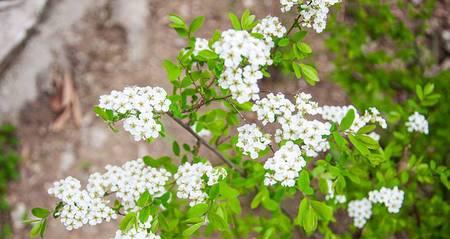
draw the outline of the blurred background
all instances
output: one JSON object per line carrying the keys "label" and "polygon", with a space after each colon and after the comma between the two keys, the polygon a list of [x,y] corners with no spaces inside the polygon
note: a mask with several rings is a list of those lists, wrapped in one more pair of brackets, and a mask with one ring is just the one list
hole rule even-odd
{"label": "blurred background", "polygon": [[[175,138],[190,141],[189,136],[167,119],[168,137],[156,140],[153,144],[137,143],[125,132],[114,133],[93,113],[92,108],[97,102],[99,96],[129,85],[169,87],[162,64],[163,59],[173,58],[185,44],[168,25],[168,14],[175,13],[190,21],[196,16],[206,16],[205,25],[197,35],[208,39],[216,28],[223,30],[230,28],[227,12],[232,11],[239,14],[247,7],[259,18],[269,15],[281,16],[279,0],[76,0],[0,0],[0,208],[0,238],[27,238],[28,228],[20,222],[32,207],[51,207],[55,202],[46,192],[53,181],[69,176],[74,176],[85,182],[90,173],[100,170],[107,164],[118,164],[149,154],[157,156],[171,154],[170,143]],[[272,77],[261,82],[261,89],[294,93],[300,90],[311,93],[321,104],[344,105],[350,102],[336,77],[331,77],[339,58],[345,58],[337,48],[344,43],[326,41],[330,36],[339,33],[338,26],[330,22],[331,33],[310,34],[306,41],[313,49],[313,58],[322,81],[313,88],[303,82],[276,72],[272,72]],[[432,66],[428,68],[438,72],[450,68],[450,31],[449,0],[435,1],[426,20],[427,26],[418,42],[412,35],[412,41],[420,46],[431,49]],[[107,238],[113,236],[116,226],[109,222],[93,227],[86,226],[79,230],[68,233],[59,222],[51,221],[46,238]],[[352,24],[351,4],[358,1],[345,1],[339,8],[333,8],[334,15],[330,21]],[[405,10],[397,6],[391,9],[395,17],[405,21],[405,25],[414,28],[416,22],[406,20]],[[281,18],[286,25],[292,22],[293,15],[283,14]],[[421,0],[411,0],[412,4],[420,8],[424,7]],[[383,45],[391,50],[395,51],[395,45]],[[366,44],[365,47],[378,48],[376,44]]]}

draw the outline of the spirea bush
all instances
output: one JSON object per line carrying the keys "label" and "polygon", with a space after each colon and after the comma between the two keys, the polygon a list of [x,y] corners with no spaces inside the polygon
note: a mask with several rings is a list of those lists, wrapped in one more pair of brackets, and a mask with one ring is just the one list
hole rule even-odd
{"label": "spirea bush", "polygon": [[[369,225],[383,227],[383,232],[392,235],[405,229],[415,205],[416,193],[408,188],[409,183],[419,183],[411,171],[416,169],[414,165],[427,159],[416,157],[412,163],[409,153],[405,162],[396,154],[397,150],[409,150],[410,144],[382,147],[379,141],[392,126],[386,118],[387,113],[377,109],[375,104],[368,107],[319,105],[312,95],[300,92],[294,95],[286,95],[281,92],[262,92],[257,84],[259,80],[270,77],[269,68],[282,70],[313,85],[319,81],[317,70],[308,58],[313,52],[304,40],[309,28],[321,33],[325,29],[328,11],[338,0],[316,0],[294,1],[280,0],[282,12],[294,11],[296,15],[286,27],[277,17],[269,16],[259,20],[247,10],[240,17],[229,12],[232,28],[221,32],[216,30],[209,39],[195,38],[195,32],[203,25],[204,17],[197,17],[189,23],[177,15],[170,15],[171,26],[187,43],[175,60],[165,60],[163,64],[172,87],[170,94],[157,86],[138,87],[133,86],[102,96],[94,110],[113,130],[119,130],[121,123],[136,141],[152,141],[167,134],[162,119],[172,120],[194,137],[191,144],[172,143],[173,155],[156,158],[148,156],[128,162],[121,166],[106,166],[103,172],[93,173],[84,187],[77,179],[70,177],[54,183],[48,192],[58,201],[53,209],[33,208],[31,236],[44,236],[49,219],[57,219],[69,230],[119,220],[117,232],[105,232],[105,238],[188,238],[198,236],[232,238],[291,238],[314,234],[329,238],[365,233],[375,238],[377,229]],[[428,138],[428,133],[438,129],[428,128],[427,114],[411,112],[394,125],[403,131],[406,138]],[[209,158],[199,153],[202,148],[212,153]],[[343,217],[349,217],[353,220],[349,225],[341,222]],[[246,118],[250,114],[256,115],[257,121]],[[428,86],[426,96],[432,93]],[[440,177],[431,173],[430,178]],[[344,228],[335,233],[336,227]]]}

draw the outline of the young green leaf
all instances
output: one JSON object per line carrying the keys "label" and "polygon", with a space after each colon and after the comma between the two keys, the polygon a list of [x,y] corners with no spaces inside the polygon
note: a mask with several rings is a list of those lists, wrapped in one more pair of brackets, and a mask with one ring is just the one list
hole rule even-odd
{"label": "young green leaf", "polygon": [[301,63],[299,66],[300,66],[302,74],[307,82],[311,85],[315,85],[319,80],[318,74],[315,68],[309,65]]}
{"label": "young green leaf", "polygon": [[191,226],[185,230],[184,230],[182,234],[183,234],[184,237],[187,237],[193,235],[203,224],[203,222],[202,222],[195,224]]}
{"label": "young green leaf", "polygon": [[355,118],[355,113],[354,109],[349,109],[343,119],[341,120],[340,125],[341,130],[345,131],[346,130],[350,128],[353,123],[353,122]]}
{"label": "young green leaf", "polygon": [[177,81],[177,80],[181,73],[181,69],[176,65],[169,60],[165,60],[163,64],[164,67],[166,71],[168,78],[171,82]]}
{"label": "young green leaf", "polygon": [[189,33],[192,34],[194,33],[203,25],[205,18],[204,16],[200,16],[196,18],[192,21],[192,22],[189,28]]}
{"label": "young green leaf", "polygon": [[144,191],[146,192],[142,193],[137,202],[137,206],[141,207],[142,208],[146,206],[151,203],[152,199],[152,198],[149,192],[148,191]]}
{"label": "young green leaf", "polygon": [[235,30],[240,30],[242,29],[241,26],[239,19],[234,13],[229,13],[228,15],[232,25]]}
{"label": "young green leaf", "polygon": [[360,141],[354,136],[350,134],[348,136],[351,142],[360,153],[364,156],[368,156],[370,153],[370,152],[367,146]]}
{"label": "young green leaf", "polygon": [[180,156],[180,147],[177,141],[173,141],[172,148],[173,152],[176,156]]}
{"label": "young green leaf", "polygon": [[31,212],[32,212],[32,215],[38,218],[45,218],[49,216],[50,212],[48,209],[42,208],[33,208]]}
{"label": "young green leaf", "polygon": [[200,203],[190,208],[189,209],[187,213],[187,217],[190,218],[198,217],[202,216],[207,212],[209,208],[208,204],[204,203]]}
{"label": "young green leaf", "polygon": [[136,214],[135,212],[131,212],[124,216],[120,222],[119,227],[120,230],[124,232],[126,232],[130,230],[135,225],[137,221],[136,220]]}

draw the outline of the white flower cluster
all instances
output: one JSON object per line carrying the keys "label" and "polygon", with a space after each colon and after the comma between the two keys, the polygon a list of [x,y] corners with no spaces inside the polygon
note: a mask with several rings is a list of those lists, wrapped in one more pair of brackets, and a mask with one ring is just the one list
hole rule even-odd
{"label": "white flower cluster", "polygon": [[428,122],[426,118],[422,115],[417,112],[416,112],[408,117],[408,121],[405,125],[407,126],[407,130],[410,132],[418,132],[422,133],[427,134],[429,133],[428,124]]}
{"label": "white flower cluster", "polygon": [[147,191],[154,196],[159,196],[166,192],[165,185],[171,175],[164,169],[158,169],[147,167],[141,159],[125,163],[122,167],[112,166],[106,166],[107,172],[104,174],[95,173],[90,176],[85,190],[81,190],[81,183],[76,179],[71,177],[55,182],[53,187],[48,190],[49,194],[53,195],[64,203],[64,205],[60,212],[61,221],[68,230],[76,229],[85,224],[95,225],[104,221],[109,221],[117,217],[116,213],[108,206],[109,201],[104,200],[103,197],[109,193],[114,192],[117,199],[119,199],[124,208],[127,212],[137,210],[136,202],[142,193]]}
{"label": "white flower cluster", "polygon": [[327,21],[327,16],[329,11],[329,7],[341,1],[339,0],[309,0],[311,1],[306,1],[301,5],[301,9],[300,14],[302,15],[301,24],[302,26],[312,28],[318,33],[321,33],[325,29]]}
{"label": "white flower cluster", "polygon": [[351,105],[349,106],[324,106],[320,107],[318,111],[320,115],[321,115],[323,119],[331,121],[331,122],[340,123],[349,110],[353,109],[355,113],[355,118],[350,128],[345,131],[347,132],[356,133],[359,129],[365,126],[369,123],[376,123],[384,129],[387,127],[386,121],[381,115],[379,111],[374,107],[372,107],[365,111],[364,115],[359,115],[355,107]]}
{"label": "white flower cluster", "polygon": [[120,231],[122,230],[117,230],[116,233],[115,237],[112,239],[161,239],[161,237],[147,230],[151,228],[151,223],[152,219],[151,215],[148,220],[145,224],[142,224],[139,220],[138,227],[136,228],[131,228],[129,231],[125,232]]}
{"label": "white flower cluster", "polygon": [[351,218],[353,218],[353,223],[356,227],[361,228],[366,224],[367,220],[369,220],[372,214],[372,203],[366,198],[362,198],[364,199],[350,201],[348,207],[348,213]]}
{"label": "white flower cluster", "polygon": [[163,168],[158,169],[146,166],[142,159],[132,161],[129,161],[120,167],[107,165],[106,168],[107,172],[102,175],[95,174],[97,175],[89,177],[89,182],[87,186],[88,191],[92,191],[96,193],[103,192],[115,192],[115,196],[120,200],[125,210],[132,211],[136,209],[136,202],[139,198],[141,194],[147,191],[153,196],[160,196],[166,192],[165,186],[171,175],[168,171]]}
{"label": "white flower cluster", "polygon": [[262,124],[265,125],[268,123],[274,123],[278,117],[283,117],[286,115],[291,115],[295,108],[295,107],[289,100],[285,98],[284,94],[280,93],[276,95],[270,93],[264,98],[260,100],[256,101],[252,108],[252,110],[256,112],[259,121],[262,121]]}
{"label": "white flower cluster", "polygon": [[125,118],[124,125],[124,129],[132,135],[136,141],[149,139],[158,137],[162,127],[157,123],[156,119],[159,113],[167,112],[171,103],[167,98],[167,94],[165,90],[159,87],[127,87],[122,91],[113,91],[108,95],[101,95],[99,102],[99,107],[108,110],[112,110],[115,115],[121,115]]}
{"label": "white flower cluster", "polygon": [[287,12],[291,10],[293,6],[298,4],[299,2],[299,0],[280,0],[281,7],[281,11],[283,12]]}
{"label": "white flower cluster", "polygon": [[255,124],[245,124],[237,129],[239,133],[238,136],[238,143],[235,145],[243,150],[244,155],[249,155],[252,159],[256,159],[258,156],[258,152],[265,149],[270,144],[270,140],[268,136],[263,134],[258,128]]}
{"label": "white flower cluster", "polygon": [[66,178],[66,179],[55,182],[53,187],[48,190],[49,194],[54,196],[62,201],[64,205],[58,213],[61,221],[67,230],[77,229],[86,224],[94,225],[117,218],[116,213],[111,208],[107,206],[108,201],[106,201],[98,197],[94,197],[86,190],[81,190],[81,184],[77,179],[70,177]]}
{"label": "white flower cluster", "polygon": [[[187,199],[190,201],[190,206],[193,206],[197,204],[202,203],[207,199],[208,195],[204,192],[205,186],[212,186],[219,182],[219,180],[224,179],[227,174],[226,170],[223,168],[214,168],[208,163],[199,163],[191,164],[187,162],[179,167],[177,173],[173,176],[176,180],[176,184],[178,187],[177,196],[178,198]],[[207,180],[203,179],[206,175]]]}
{"label": "white flower cluster", "polygon": [[270,57],[270,52],[274,44],[272,41],[265,41],[254,37],[246,31],[239,31],[230,29],[222,33],[221,39],[213,44],[214,51],[224,60],[225,68],[218,81],[220,86],[225,89],[229,89],[232,95],[232,98],[236,100],[240,103],[248,102],[252,99],[254,100],[259,99],[259,88],[256,82],[262,78],[263,78],[263,74],[259,68],[266,65],[271,65],[272,61]]}
{"label": "white flower cluster", "polygon": [[299,146],[294,144],[292,141],[289,141],[279,149],[279,150],[275,152],[274,157],[270,158],[265,162],[264,167],[268,171],[265,175],[264,185],[273,185],[279,182],[283,186],[287,187],[291,187],[295,185],[295,179],[299,176],[299,172],[306,166],[306,162],[301,155],[301,151]]}
{"label": "white flower cluster", "polygon": [[370,192],[369,193],[369,200],[373,203],[381,203],[385,205],[390,213],[398,213],[403,203],[404,197],[404,192],[398,189],[398,187],[395,187],[391,189],[389,188],[383,187],[379,190],[374,190]]}
{"label": "white flower cluster", "polygon": [[326,28],[327,15],[329,11],[329,7],[341,1],[339,0],[308,0],[304,1],[294,0],[280,0],[281,7],[281,11],[284,12],[290,11],[295,5],[300,5],[300,13],[302,17],[301,22],[300,22],[302,26],[312,28],[318,33],[322,32]]}
{"label": "white flower cluster", "polygon": [[333,186],[333,182],[331,180],[327,180],[328,192],[326,196],[325,197],[326,200],[329,200],[334,199],[336,203],[341,203],[341,204],[346,202],[346,200],[347,200],[345,195],[335,195],[334,189]]}
{"label": "white flower cluster", "polygon": [[363,227],[372,214],[372,203],[381,203],[385,205],[390,213],[398,213],[403,203],[404,197],[404,192],[398,189],[398,187],[390,188],[383,187],[379,190],[374,190],[368,193],[368,198],[364,198],[360,200],[355,200],[350,202],[348,206],[348,212],[349,216],[353,218],[354,225],[359,228]]}
{"label": "white flower cluster", "polygon": [[287,31],[286,29],[281,23],[277,17],[268,16],[264,18],[252,29],[252,32],[257,33],[264,35],[265,39],[268,41],[272,41],[272,38],[281,38],[285,35]]}
{"label": "white flower cluster", "polygon": [[210,50],[208,43],[209,44],[207,39],[200,38],[196,38],[195,44],[193,52],[194,55],[198,55],[199,52],[203,50]]}
{"label": "white flower cluster", "polygon": [[323,122],[316,120],[309,120],[305,119],[305,114],[313,115],[319,112],[318,104],[311,100],[311,95],[303,93],[298,94],[296,97],[296,105],[292,104],[283,94],[279,93],[275,95],[271,93],[264,98],[255,102],[252,110],[256,112],[259,120],[261,120],[263,124],[277,122],[281,124],[281,130],[277,128],[275,138],[278,143],[282,140],[289,140],[294,141],[300,139],[303,141],[302,150],[307,156],[316,157],[319,152],[323,152],[329,149],[328,141],[322,136],[329,135],[331,126],[328,122]]}

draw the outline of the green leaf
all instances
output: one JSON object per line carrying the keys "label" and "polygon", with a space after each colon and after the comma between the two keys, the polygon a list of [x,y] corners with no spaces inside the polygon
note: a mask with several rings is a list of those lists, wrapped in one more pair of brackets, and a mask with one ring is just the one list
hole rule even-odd
{"label": "green leaf", "polygon": [[313,194],[313,190],[310,185],[310,181],[309,174],[307,170],[302,170],[299,177],[297,181],[299,189],[306,195],[310,195]]}
{"label": "green leaf", "polygon": [[355,118],[355,113],[354,109],[349,109],[343,119],[341,120],[340,125],[341,130],[345,131],[346,130],[350,128],[353,123],[353,122]]}
{"label": "green leaf", "polygon": [[150,217],[151,211],[151,207],[149,206],[145,207],[139,212],[139,221],[144,224],[145,223],[147,222],[149,217]]}
{"label": "green leaf", "polygon": [[198,55],[199,56],[207,60],[211,60],[219,58],[218,57],[218,55],[214,52],[210,50],[203,50],[199,52]]}
{"label": "green leaf", "polygon": [[136,223],[136,214],[135,212],[131,212],[124,216],[120,222],[119,227],[120,230],[124,232],[126,232],[132,228]]}
{"label": "green leaf", "polygon": [[190,236],[196,232],[203,224],[203,222],[201,222],[196,224],[195,224],[191,226],[185,230],[184,230],[182,234],[186,237]]}
{"label": "green leaf", "polygon": [[39,222],[34,224],[29,234],[31,238],[32,238],[40,236],[42,224],[42,221]]}
{"label": "green leaf", "polygon": [[208,218],[209,222],[219,229],[221,231],[223,231],[227,229],[228,225],[224,218],[217,213],[212,212],[208,214]]}
{"label": "green leaf", "polygon": [[262,199],[262,203],[263,207],[270,211],[277,211],[279,209],[279,205],[276,201],[271,199],[272,198],[266,197]]}
{"label": "green leaf", "polygon": [[347,143],[347,142],[344,137],[341,136],[339,132],[335,131],[333,131],[332,133],[334,140],[335,138],[336,143],[340,149],[344,149],[346,147]]}
{"label": "green leaf", "polygon": [[235,30],[240,30],[242,29],[241,26],[239,19],[234,13],[229,13],[228,15],[232,25]]}
{"label": "green leaf", "polygon": [[311,200],[311,205],[315,212],[317,213],[321,220],[328,221],[330,221],[333,217],[333,211],[331,207],[327,205],[323,202]]}
{"label": "green leaf", "polygon": [[192,21],[192,22],[189,28],[190,35],[191,34],[195,32],[203,25],[205,18],[204,16],[200,16],[196,18]]}
{"label": "green leaf", "polygon": [[48,219],[44,219],[41,224],[40,230],[39,234],[41,238],[43,238],[47,228]]}
{"label": "green leaf", "polygon": [[178,141],[173,141],[172,148],[173,152],[176,156],[180,156],[180,147],[178,143],[176,142]]}
{"label": "green leaf", "polygon": [[356,138],[366,145],[369,148],[375,149],[379,148],[379,146],[378,142],[371,137],[366,135],[356,135]]}
{"label": "green leaf", "polygon": [[219,185],[219,190],[220,194],[226,198],[237,198],[239,195],[239,191],[231,187],[224,181],[221,181]]}
{"label": "green leaf", "polygon": [[363,127],[358,130],[357,134],[366,134],[372,132],[374,129],[375,131],[376,125],[367,125]]}
{"label": "green leaf", "polygon": [[312,50],[310,46],[305,43],[301,42],[300,41],[297,45],[298,49],[303,53],[305,54],[309,54],[312,53]]}
{"label": "green leaf", "polygon": [[42,208],[33,208],[31,212],[32,212],[32,215],[38,218],[45,218],[49,216],[50,212],[48,209]]}
{"label": "green leaf", "polygon": [[190,208],[189,209],[187,213],[187,217],[190,218],[199,217],[203,215],[207,212],[209,208],[208,204],[204,203],[200,203]]}
{"label": "green leaf", "polygon": [[309,65],[301,63],[300,66],[302,73],[303,76],[307,82],[311,85],[315,85],[319,80],[318,74],[315,68]]}
{"label": "green leaf", "polygon": [[169,60],[165,60],[163,64],[164,67],[166,71],[168,78],[171,82],[177,81],[177,80],[181,73],[181,69],[176,65]]}
{"label": "green leaf", "polygon": [[318,223],[318,218],[316,213],[312,208],[310,204],[307,208],[305,215],[304,224],[303,226],[306,232],[309,234],[315,231],[317,227]]}
{"label": "green leaf", "polygon": [[265,195],[264,191],[259,191],[257,195],[255,196],[251,202],[251,208],[254,209],[258,207],[263,199],[264,199]]}
{"label": "green leaf", "polygon": [[283,47],[288,46],[289,44],[289,39],[287,38],[282,38],[278,41],[277,45],[278,43],[278,46]]}
{"label": "green leaf", "polygon": [[360,153],[364,156],[368,156],[370,153],[368,147],[361,142],[355,137],[353,135],[349,134],[348,137],[351,142]]}
{"label": "green leaf", "polygon": [[424,99],[424,93],[422,87],[420,85],[416,85],[416,93],[418,97],[421,101]]}
{"label": "green leaf", "polygon": [[142,193],[137,202],[137,206],[141,207],[142,208],[146,206],[151,203],[152,199],[152,198],[149,192],[148,191],[144,191],[146,192]]}
{"label": "green leaf", "polygon": [[292,67],[294,71],[294,73],[297,79],[300,79],[302,76],[301,69],[299,65],[297,63],[293,62],[292,63]]}
{"label": "green leaf", "polygon": [[424,95],[428,95],[432,93],[434,89],[434,84],[430,83],[426,84],[426,85],[424,89]]}
{"label": "green leaf", "polygon": [[107,110],[103,109],[98,106],[95,106],[94,109],[93,109],[97,116],[98,116],[104,120],[104,121],[109,122],[113,122],[114,120],[114,115],[112,110]]}
{"label": "green leaf", "polygon": [[242,30],[251,30],[255,25],[256,27],[256,23],[254,22],[256,17],[253,14],[252,16],[250,12],[247,8],[243,13],[241,17],[241,22]]}
{"label": "green leaf", "polygon": [[181,17],[174,14],[170,14],[169,16],[169,20],[173,23],[180,26],[186,25],[184,21]]}
{"label": "green leaf", "polygon": [[148,166],[156,168],[161,166],[161,162],[149,156],[144,156],[143,159],[144,163]]}

